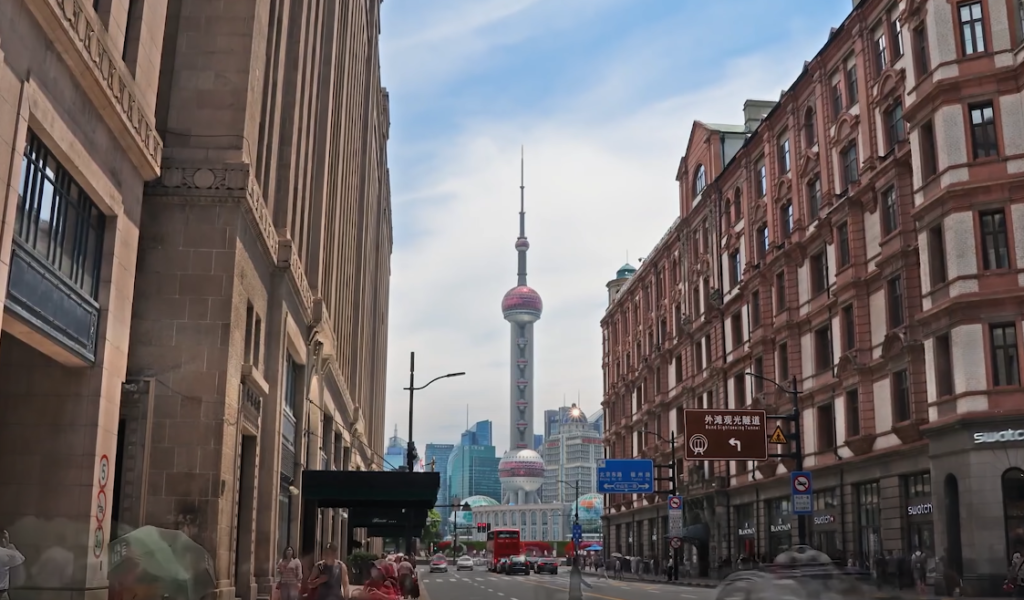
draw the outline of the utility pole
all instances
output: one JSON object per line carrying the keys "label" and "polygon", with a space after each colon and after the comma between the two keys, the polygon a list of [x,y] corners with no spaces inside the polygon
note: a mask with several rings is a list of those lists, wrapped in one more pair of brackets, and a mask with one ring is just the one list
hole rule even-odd
{"label": "utility pole", "polygon": [[[804,471],[804,455],[802,441],[802,427],[799,403],[799,392],[797,386],[797,379],[795,375],[791,377],[791,384],[788,389],[780,383],[757,374],[749,372],[745,374],[775,385],[779,389],[788,393],[792,400],[792,410],[788,413],[766,416],[770,419],[789,421],[793,423],[793,451],[789,453],[770,453],[768,458],[788,458],[795,461],[795,471]],[[807,515],[798,515],[798,545],[807,545]]]}
{"label": "utility pole", "polygon": [[[661,464],[655,465],[658,469],[667,468],[671,471],[668,480],[670,483],[670,488],[669,492],[670,496],[678,496],[678,479],[676,453],[676,435],[675,431],[670,431],[669,439],[666,440],[660,433],[649,431],[645,429],[644,433],[650,434],[663,441],[668,441],[670,448],[670,457],[671,461],[669,465]],[[678,553],[676,548],[670,546],[670,554],[672,562],[672,580],[678,581]],[[656,481],[666,481],[665,477],[655,477]]]}

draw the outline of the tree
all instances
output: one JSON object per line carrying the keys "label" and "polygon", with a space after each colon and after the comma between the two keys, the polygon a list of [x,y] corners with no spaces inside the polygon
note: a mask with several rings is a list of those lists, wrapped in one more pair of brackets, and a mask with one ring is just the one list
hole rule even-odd
{"label": "tree", "polygon": [[427,521],[420,537],[420,540],[428,544],[433,543],[439,540],[439,533],[441,521],[441,515],[434,509],[430,509],[428,513]]}

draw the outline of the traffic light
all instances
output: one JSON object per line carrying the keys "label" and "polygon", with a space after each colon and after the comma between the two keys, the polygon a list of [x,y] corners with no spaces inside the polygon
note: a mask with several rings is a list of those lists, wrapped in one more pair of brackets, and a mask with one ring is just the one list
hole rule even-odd
{"label": "traffic light", "polygon": [[486,526],[486,532],[490,532],[492,529],[492,525],[489,523],[487,523]]}

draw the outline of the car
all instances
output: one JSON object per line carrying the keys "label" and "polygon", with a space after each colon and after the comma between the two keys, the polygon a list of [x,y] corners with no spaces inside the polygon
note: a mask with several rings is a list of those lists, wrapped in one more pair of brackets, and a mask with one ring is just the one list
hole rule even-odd
{"label": "car", "polygon": [[467,570],[472,571],[474,568],[474,561],[472,557],[466,556],[461,556],[457,561],[456,567],[457,571]]}
{"label": "car", "polygon": [[445,557],[441,555],[435,555],[430,562],[429,573],[441,572],[448,573],[448,566],[447,561]]}
{"label": "car", "polygon": [[535,570],[538,574],[543,573],[549,573],[553,575],[558,575],[559,561],[557,558],[540,558],[535,566]]}
{"label": "car", "polygon": [[507,562],[504,573],[507,575],[513,575],[517,574],[530,575],[530,569],[525,557],[521,556],[513,556]]}
{"label": "car", "polygon": [[502,574],[506,572],[507,563],[508,563],[509,558],[501,558],[495,565],[494,569],[495,573]]}

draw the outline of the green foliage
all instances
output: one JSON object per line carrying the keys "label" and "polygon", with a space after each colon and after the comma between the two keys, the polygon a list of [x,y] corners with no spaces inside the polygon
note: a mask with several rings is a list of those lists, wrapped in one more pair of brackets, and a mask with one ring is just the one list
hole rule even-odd
{"label": "green foliage", "polygon": [[442,518],[439,513],[434,509],[429,510],[426,524],[421,534],[420,538],[424,543],[429,544],[436,542],[439,538],[439,532]]}

